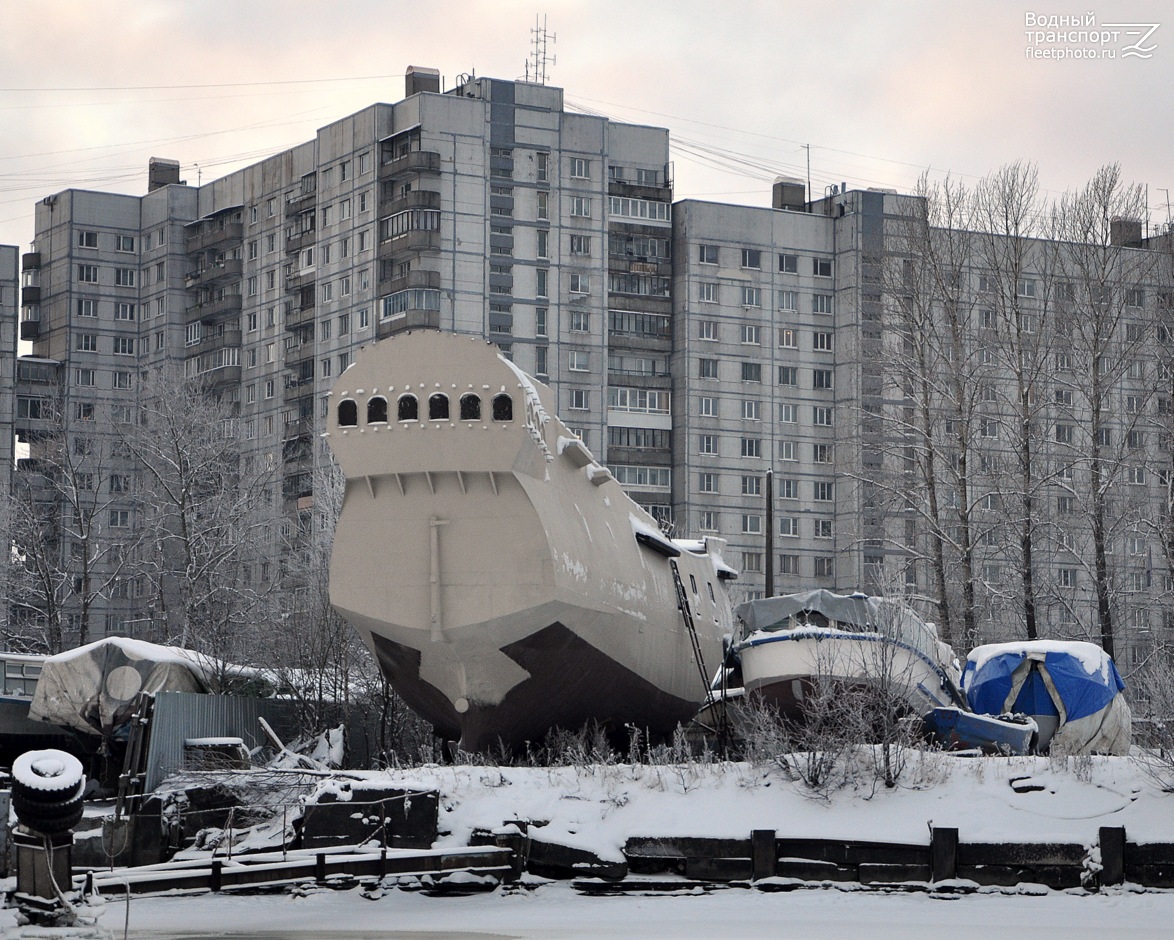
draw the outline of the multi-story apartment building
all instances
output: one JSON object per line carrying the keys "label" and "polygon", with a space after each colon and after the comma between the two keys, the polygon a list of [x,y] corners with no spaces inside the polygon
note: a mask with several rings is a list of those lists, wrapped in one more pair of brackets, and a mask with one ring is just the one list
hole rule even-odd
{"label": "multi-story apartment building", "polygon": [[[133,420],[142,372],[170,363],[201,379],[236,408],[244,452],[281,459],[281,485],[274,506],[290,514],[309,507],[320,449],[315,431],[325,413],[328,391],[360,345],[401,330],[426,327],[485,335],[528,371],[556,386],[563,411],[588,445],[603,457],[614,444],[618,475],[657,513],[669,515],[668,442],[671,190],[667,131],[563,111],[561,90],[536,84],[469,78],[442,95],[436,71],[409,68],[405,100],[372,106],[320,129],[315,139],[197,188],[180,181],[178,163],[153,159],[148,193],[141,197],[67,189],[38,204],[33,251],[25,255],[20,337],[32,343],[33,356],[23,358],[18,432],[31,448],[26,470],[38,467],[38,448],[52,422],[87,451],[104,453],[102,479],[88,480],[103,501],[106,525],[135,527],[134,464],[118,445],[117,425]],[[95,597],[87,633],[131,631],[141,622],[132,590]],[[605,431],[607,413],[632,414],[649,395],[659,404],[657,435]]]}
{"label": "multi-story apartment building", "polygon": [[[67,189],[38,204],[33,250],[24,256],[20,332],[34,353],[19,359],[13,420],[36,471],[39,443],[53,421],[83,450],[107,454],[102,478],[91,481],[109,529],[136,526],[135,465],[117,446],[119,424],[134,420],[141,373],[171,363],[208,382],[236,409],[243,453],[273,461],[280,473],[271,508],[290,517],[311,506],[329,389],[360,346],[404,329],[437,328],[484,336],[556,390],[562,415],[637,500],[681,534],[724,536],[744,597],[763,592],[769,568],[778,593],[817,587],[940,594],[939,560],[949,568],[949,591],[970,583],[983,616],[964,637],[998,639],[1021,630],[1015,573],[1022,544],[1013,526],[1015,427],[1028,427],[1048,466],[1030,494],[1041,635],[1095,636],[1097,565],[1084,536],[1090,460],[1074,451],[1092,412],[1075,360],[1058,332],[1081,297],[1098,310],[1110,294],[1121,298],[1120,363],[1089,366],[1106,380],[1114,423],[1084,436],[1114,450],[1121,505],[1152,505],[1151,520],[1162,519],[1168,473],[1165,315],[1174,296],[1152,265],[1141,280],[1120,267],[1091,294],[1064,277],[1056,242],[1037,242],[1009,283],[1024,336],[1034,317],[1051,324],[1047,350],[1028,340],[1040,382],[1025,398],[1036,411],[1023,423],[1014,366],[995,341],[1002,310],[978,240],[950,280],[966,297],[959,342],[973,389],[971,440],[941,394],[920,441],[917,389],[908,367],[918,338],[902,332],[900,272],[918,254],[901,232],[918,201],[889,191],[837,191],[814,201],[795,180],[775,184],[771,209],[673,198],[668,131],[564,111],[561,89],[530,83],[468,78],[442,94],[436,72],[410,68],[404,101],[374,105],[326,126],[311,140],[197,188],[181,182],[178,163],[152,160],[148,194],[138,197]],[[1138,510],[1112,533],[1106,555],[1132,657],[1171,622],[1159,535]],[[95,598],[89,633],[137,632],[143,602],[117,586]],[[927,440],[940,451],[938,520],[931,526],[920,500]],[[0,303],[15,304],[15,257],[0,250]],[[1162,254],[1127,232],[1130,251],[1152,258]],[[775,501],[765,505],[767,469]]]}

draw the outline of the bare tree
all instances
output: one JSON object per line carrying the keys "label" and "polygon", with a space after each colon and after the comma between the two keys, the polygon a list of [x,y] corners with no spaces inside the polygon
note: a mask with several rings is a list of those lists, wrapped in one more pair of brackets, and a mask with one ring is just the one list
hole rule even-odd
{"label": "bare tree", "polygon": [[5,510],[16,563],[22,574],[11,581],[10,604],[16,612],[20,646],[56,653],[71,645],[89,643],[93,630],[92,617],[103,601],[114,604],[132,597],[135,587],[128,568],[135,544],[130,505],[131,472],[125,460],[108,441],[90,433],[90,411],[67,412],[57,388],[52,397],[39,400],[39,427],[30,446],[33,456],[21,462]]}
{"label": "bare tree", "polygon": [[892,301],[887,326],[892,341],[890,372],[902,400],[898,460],[904,471],[891,482],[903,510],[911,510],[925,531],[917,532],[915,520],[906,519],[905,550],[924,556],[929,565],[937,621],[947,641],[960,632],[972,644],[977,636],[975,588],[975,524],[972,499],[979,377],[984,366],[970,337],[974,303],[967,279],[972,247],[966,225],[969,195],[966,189],[950,179],[931,185],[923,175],[913,199],[902,203],[903,212],[890,224],[890,254],[886,289]]}
{"label": "bare tree", "polygon": [[1142,421],[1150,403],[1142,347],[1149,330],[1142,286],[1151,276],[1157,255],[1141,249],[1140,222],[1146,204],[1141,186],[1124,184],[1118,166],[1107,166],[1098,171],[1082,191],[1063,195],[1053,213],[1055,266],[1061,278],[1056,287],[1065,325],[1065,363],[1070,367],[1072,402],[1083,419],[1071,430],[1071,461],[1078,474],[1073,478],[1092,543],[1092,568],[1100,644],[1110,656],[1114,655],[1118,590],[1110,547],[1115,533],[1136,532],[1148,509],[1146,502],[1113,495],[1132,467],[1141,467]]}
{"label": "bare tree", "polygon": [[275,461],[265,456],[242,455],[244,442],[232,405],[220,399],[200,382],[162,371],[143,381],[141,420],[125,427],[123,446],[136,459],[142,479],[139,500],[144,549],[139,560],[140,569],[150,584],[153,638],[207,653],[217,661],[249,658],[258,636],[255,626],[269,615],[267,599],[280,575],[279,562],[283,525],[276,503]]}
{"label": "bare tree", "polygon": [[1022,162],[1008,165],[980,181],[973,194],[971,213],[978,230],[974,235],[975,260],[981,271],[978,286],[984,311],[989,311],[991,322],[983,325],[990,335],[988,354],[1006,380],[991,382],[987,437],[1005,433],[1012,464],[999,477],[1001,492],[989,494],[1002,505],[987,507],[1002,514],[1009,533],[1010,549],[1018,571],[1019,608],[1028,639],[1039,637],[1037,602],[1037,540],[1040,523],[1038,500],[1041,480],[1038,456],[1041,411],[1048,368],[1047,258],[1039,243],[1041,207],[1036,167]]}

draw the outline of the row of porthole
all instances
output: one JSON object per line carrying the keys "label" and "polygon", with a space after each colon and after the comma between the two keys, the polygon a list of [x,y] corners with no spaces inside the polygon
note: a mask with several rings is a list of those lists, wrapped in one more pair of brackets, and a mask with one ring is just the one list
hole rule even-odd
{"label": "row of porthole", "polygon": [[[396,420],[403,423],[420,420],[420,402],[414,394],[405,393],[396,400]],[[459,421],[478,421],[482,419],[482,402],[480,396],[474,393],[467,393],[460,396],[458,404]],[[436,392],[427,399],[428,419],[433,420],[450,420],[450,401],[448,395]],[[367,400],[366,424],[388,423],[388,400],[382,396],[374,396]],[[494,421],[513,421],[513,403],[510,395],[503,392],[494,396],[491,401],[491,416]],[[357,401],[348,398],[341,401],[338,406],[338,427],[354,427],[358,425],[359,410]]]}

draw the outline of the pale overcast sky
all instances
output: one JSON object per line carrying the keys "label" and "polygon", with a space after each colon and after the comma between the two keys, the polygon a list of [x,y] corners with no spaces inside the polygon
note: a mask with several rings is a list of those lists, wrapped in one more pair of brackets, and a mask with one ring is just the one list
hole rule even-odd
{"label": "pale overcast sky", "polygon": [[[442,4],[367,0],[3,0],[0,33],[0,242],[29,250],[35,200],[71,186],[143,194],[150,155],[178,159],[187,180],[210,179],[313,137],[316,128],[374,102],[400,100],[407,65],[437,67],[449,88],[461,72],[510,79],[523,77],[537,15],[546,14],[549,83],[564,88],[568,107],[672,130],[676,197],[765,204],[775,175],[805,176],[809,143],[813,192],[835,183],[910,189],[923,169],[971,181],[1016,158],[1037,162],[1043,186],[1053,194],[1082,185],[1101,164],[1119,162],[1127,179],[1148,185],[1153,223],[1170,218],[1174,8],[1165,0],[1105,0],[1079,5],[980,0],[817,2],[810,0],[546,0],[455,0]],[[1089,42],[1084,35],[1029,40],[1025,15],[1095,17],[1096,24],[1075,29],[1120,32],[1107,42]],[[1113,58],[1083,58],[1091,50],[1112,52]],[[1150,24],[1139,31],[1105,24]],[[1032,49],[1068,57],[1035,58]]]}

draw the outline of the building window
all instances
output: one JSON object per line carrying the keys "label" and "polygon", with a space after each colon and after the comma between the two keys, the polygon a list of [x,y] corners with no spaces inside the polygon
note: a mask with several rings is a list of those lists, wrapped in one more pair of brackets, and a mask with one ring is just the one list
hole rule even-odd
{"label": "building window", "polygon": [[587,311],[572,311],[571,315],[570,326],[571,332],[577,332],[586,333],[590,331],[590,313]]}
{"label": "building window", "polygon": [[119,302],[115,304],[115,320],[132,321],[135,319],[135,305],[132,303]]}
{"label": "building window", "polygon": [[780,517],[780,536],[790,538],[797,538],[799,535],[799,517],[789,516]]}
{"label": "building window", "polygon": [[833,270],[832,259],[827,259],[815,258],[813,261],[813,274],[817,277],[832,277]]}
{"label": "building window", "polygon": [[699,302],[706,303],[717,303],[717,287],[716,283],[710,282],[702,282],[698,284],[699,295],[698,296]]}
{"label": "building window", "polygon": [[755,362],[741,362],[741,378],[742,382],[761,383],[761,363]]}
{"label": "building window", "polygon": [[779,419],[779,423],[790,424],[796,424],[798,419],[797,416],[797,405],[788,403],[780,403],[778,407]]}
{"label": "building window", "polygon": [[828,444],[813,444],[813,462],[818,463],[832,463],[832,446]]}
{"label": "building window", "polygon": [[762,496],[762,478],[757,475],[743,475],[741,478],[741,491],[743,496]]}
{"label": "building window", "polygon": [[795,442],[792,440],[779,440],[779,459],[782,461],[797,461]]}
{"label": "building window", "polygon": [[814,294],[812,297],[812,312],[816,314],[831,314],[833,311],[833,299],[831,294]]}
{"label": "building window", "polygon": [[781,348],[797,348],[797,339],[795,330],[788,328],[780,328],[778,332],[778,343]]}
{"label": "building window", "polygon": [[549,153],[545,152],[537,152],[536,156],[537,158],[536,179],[540,182],[549,182]]}
{"label": "building window", "polygon": [[703,417],[718,417],[718,399],[714,397],[702,396],[699,400],[699,415]]}
{"label": "building window", "polygon": [[717,321],[709,320],[702,320],[698,322],[699,339],[706,341],[717,341],[719,337],[719,325]]}
{"label": "building window", "polygon": [[779,254],[778,259],[778,270],[782,273],[797,273],[798,269],[798,254]]}
{"label": "building window", "polygon": [[703,264],[716,265],[719,263],[719,251],[718,246],[703,244],[699,246],[699,263]]}
{"label": "building window", "polygon": [[745,458],[761,458],[761,439],[757,438],[742,437],[741,440],[741,456]]}
{"label": "building window", "polygon": [[760,250],[743,248],[741,252],[741,267],[745,269],[761,269],[761,254]]}
{"label": "building window", "polygon": [[813,371],[813,389],[828,390],[833,388],[833,374],[832,370],[817,369]]}
{"label": "building window", "polygon": [[590,280],[589,275],[573,273],[569,275],[569,285],[570,293],[575,294],[588,294],[590,290],[589,284]]}
{"label": "building window", "polygon": [[112,388],[118,390],[129,390],[132,386],[132,373],[128,371],[118,370],[112,373]]}
{"label": "building window", "polygon": [[98,283],[98,268],[96,265],[80,264],[77,268],[79,282],[88,283]]}
{"label": "building window", "polygon": [[818,518],[814,520],[814,538],[819,539],[829,539],[833,538],[833,520],[825,518]]}
{"label": "building window", "polygon": [[831,427],[833,423],[833,411],[832,407],[824,406],[815,406],[813,409],[813,423],[817,426]]}
{"label": "building window", "polygon": [[824,332],[818,331],[813,334],[813,350],[820,351],[830,352],[834,350],[834,335],[830,332]]}
{"label": "building window", "polygon": [[588,179],[590,176],[590,162],[587,158],[573,157],[570,160],[570,177],[578,179]]}
{"label": "building window", "polygon": [[548,287],[549,273],[547,269],[539,268],[535,270],[536,280],[535,293],[536,297],[544,298],[548,297]]}
{"label": "building window", "polygon": [[711,434],[701,434],[699,438],[698,452],[703,455],[718,455],[718,436]]}
{"label": "building window", "polygon": [[129,337],[115,336],[113,342],[113,355],[119,355],[130,356],[134,355],[134,351],[135,341],[133,337]]}
{"label": "building window", "polygon": [[589,371],[589,352],[572,350],[568,355],[568,367],[570,371],[579,372],[584,372]]}
{"label": "building window", "polygon": [[779,556],[779,570],[781,574],[794,575],[799,575],[799,556],[792,554],[783,554]]}
{"label": "building window", "polygon": [[761,403],[757,400],[742,400],[742,418],[746,420],[761,420]]}
{"label": "building window", "polygon": [[758,573],[762,571],[763,561],[762,553],[756,552],[742,551],[742,571],[753,573]]}
{"label": "building window", "polygon": [[742,532],[745,534],[751,534],[756,535],[762,533],[762,516],[755,514],[742,514]]}
{"label": "building window", "polygon": [[701,472],[698,477],[698,492],[714,494],[718,493],[718,474],[711,472]]}
{"label": "building window", "polygon": [[701,358],[699,361],[699,378],[718,379],[718,360],[711,358]]}
{"label": "building window", "polygon": [[78,231],[77,246],[80,248],[86,248],[97,249],[97,232],[93,231]]}
{"label": "building window", "polygon": [[741,293],[742,305],[745,307],[761,307],[761,291],[759,287],[741,286]]}
{"label": "building window", "polygon": [[798,498],[798,487],[796,479],[783,477],[777,480],[776,483],[777,494],[780,499],[784,499],[793,500]]}
{"label": "building window", "polygon": [[708,510],[700,512],[698,526],[700,531],[715,532],[719,530],[718,523],[718,514],[713,511]]}
{"label": "building window", "polygon": [[572,410],[589,410],[590,406],[590,394],[588,389],[571,389],[569,395],[569,408]]}
{"label": "building window", "polygon": [[130,268],[115,268],[115,286],[131,287],[135,286],[135,270]]}
{"label": "building window", "polygon": [[75,349],[79,351],[92,352],[97,352],[97,338],[96,334],[83,333],[75,334]]}
{"label": "building window", "polygon": [[777,301],[778,309],[784,311],[794,311],[798,310],[797,303],[798,292],[791,290],[779,290],[777,293]]}
{"label": "building window", "polygon": [[834,558],[829,556],[819,556],[814,559],[814,577],[833,578],[835,573]]}
{"label": "building window", "polygon": [[577,196],[571,196],[570,214],[572,217],[591,218],[591,200],[589,197]]}
{"label": "building window", "polygon": [[824,501],[829,502],[834,501],[834,482],[828,481],[815,481],[814,486],[814,499],[817,501]]}

